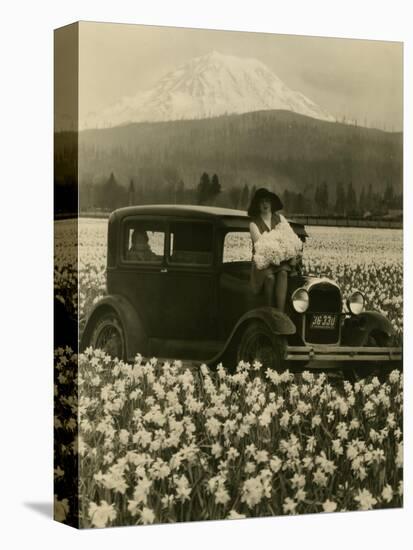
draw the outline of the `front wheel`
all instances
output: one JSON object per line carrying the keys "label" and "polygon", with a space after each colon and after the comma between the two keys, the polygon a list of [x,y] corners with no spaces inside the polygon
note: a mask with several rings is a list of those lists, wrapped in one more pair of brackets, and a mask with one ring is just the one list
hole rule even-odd
{"label": "front wheel", "polygon": [[268,368],[279,371],[283,370],[285,362],[286,341],[284,336],[274,334],[262,321],[257,321],[248,325],[241,336],[237,351],[237,362],[243,361],[248,362],[252,365],[254,361],[258,361],[262,364],[264,369]]}
{"label": "front wheel", "polygon": [[124,360],[126,355],[126,351],[124,333],[120,319],[115,313],[107,313],[97,320],[91,335],[90,344],[93,348],[98,348],[105,352],[108,355],[114,358],[118,358]]}
{"label": "front wheel", "polygon": [[[381,382],[385,382],[393,367],[389,367],[385,365],[373,365],[362,367],[353,366],[348,368],[344,373],[344,378],[354,384],[354,383],[366,378],[369,377],[377,376]],[[378,333],[370,333],[364,345],[366,347],[385,347],[389,345],[389,343],[387,335]]]}

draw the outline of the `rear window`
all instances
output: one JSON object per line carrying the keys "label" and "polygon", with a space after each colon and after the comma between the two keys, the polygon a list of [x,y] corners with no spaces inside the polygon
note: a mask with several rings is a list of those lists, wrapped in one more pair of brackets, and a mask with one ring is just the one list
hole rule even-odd
{"label": "rear window", "polygon": [[213,257],[213,227],[211,223],[193,222],[174,222],[170,224],[170,239],[169,262],[173,264],[211,265]]}
{"label": "rear window", "polygon": [[223,262],[226,263],[241,261],[251,261],[252,255],[252,244],[250,234],[249,232],[234,232],[236,231],[227,233],[224,240],[223,257]]}
{"label": "rear window", "polygon": [[165,234],[164,225],[159,222],[153,221],[140,221],[129,221],[124,225],[123,240],[123,260],[127,262],[136,263],[140,264],[145,263],[155,264],[162,263],[164,256]]}

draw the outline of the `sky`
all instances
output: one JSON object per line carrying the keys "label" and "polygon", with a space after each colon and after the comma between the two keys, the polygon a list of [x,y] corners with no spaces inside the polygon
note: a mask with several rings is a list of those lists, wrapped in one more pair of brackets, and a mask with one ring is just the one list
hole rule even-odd
{"label": "sky", "polygon": [[339,120],[346,119],[357,120],[358,124],[394,131],[403,130],[403,43],[392,42],[313,37],[245,32],[207,30],[104,23],[82,22],[80,26],[80,48],[79,57],[80,81],[79,108],[81,117],[110,105],[122,98],[153,87],[162,76],[188,60],[214,50],[224,54],[255,58],[266,64],[288,87],[301,92]]}

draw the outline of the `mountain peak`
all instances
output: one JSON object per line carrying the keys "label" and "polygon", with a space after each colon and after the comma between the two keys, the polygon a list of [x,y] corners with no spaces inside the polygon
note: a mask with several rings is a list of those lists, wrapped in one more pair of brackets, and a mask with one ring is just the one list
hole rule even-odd
{"label": "mountain peak", "polygon": [[138,94],[131,98],[123,98],[114,105],[95,115],[88,118],[82,127],[100,127],[115,126],[133,122],[149,122],[169,120],[208,118],[228,114],[277,109],[287,110],[322,120],[335,120],[302,93],[290,89],[262,62],[253,58],[238,57],[213,50],[200,56],[195,57],[180,65],[162,77],[152,89]]}

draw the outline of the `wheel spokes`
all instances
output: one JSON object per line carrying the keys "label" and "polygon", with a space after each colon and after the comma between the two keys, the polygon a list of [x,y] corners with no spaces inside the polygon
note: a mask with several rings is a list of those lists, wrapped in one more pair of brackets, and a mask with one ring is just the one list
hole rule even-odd
{"label": "wheel spokes", "polygon": [[250,344],[248,351],[248,360],[251,364],[256,360],[262,364],[264,368],[273,368],[274,356],[273,350],[271,344],[268,339],[261,335],[257,335]]}
{"label": "wheel spokes", "polygon": [[111,356],[120,358],[122,354],[122,340],[118,330],[113,326],[107,326],[102,330],[97,339],[97,347],[101,349]]}

